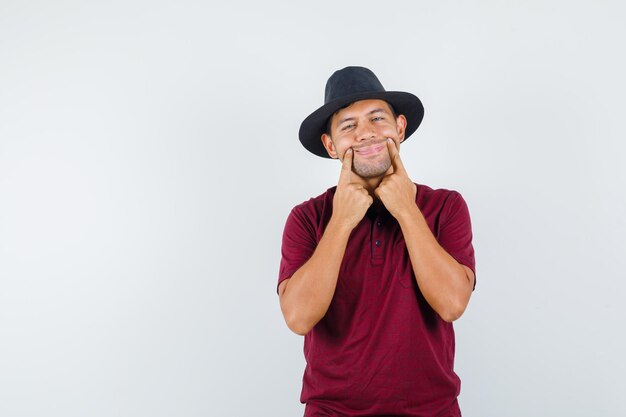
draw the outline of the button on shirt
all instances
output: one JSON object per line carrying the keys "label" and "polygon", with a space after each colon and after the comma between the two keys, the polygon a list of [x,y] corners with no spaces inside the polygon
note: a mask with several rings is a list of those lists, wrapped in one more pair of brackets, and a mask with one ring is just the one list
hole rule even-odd
{"label": "button on shirt", "polygon": [[[372,207],[351,233],[341,265],[334,297],[325,316],[304,338],[304,352],[307,364],[304,375],[301,402],[306,403],[305,416],[328,415],[348,416],[375,415],[431,416],[460,416],[457,400],[460,389],[460,380],[453,370],[455,343],[453,325],[441,319],[425,300],[418,287],[400,227],[395,218],[383,207],[376,209]],[[460,263],[474,270],[474,254],[469,213],[464,200],[458,192],[417,185],[416,203],[441,246]],[[288,217],[283,236],[279,283],[293,275],[312,255],[332,214],[332,203],[336,186],[321,195],[295,207]]]}

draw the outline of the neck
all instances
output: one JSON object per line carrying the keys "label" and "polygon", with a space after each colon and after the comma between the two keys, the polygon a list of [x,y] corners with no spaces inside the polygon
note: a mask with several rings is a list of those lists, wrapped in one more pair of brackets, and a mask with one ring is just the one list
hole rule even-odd
{"label": "neck", "polygon": [[375,200],[376,198],[374,191],[376,191],[375,190],[383,180],[384,176],[379,176],[381,177],[367,178],[368,179],[363,178],[362,180],[362,184],[363,186]]}
{"label": "neck", "polygon": [[380,184],[384,178],[384,177],[393,173],[393,167],[390,167],[385,173],[379,176],[375,177],[368,178],[364,178],[354,174],[359,180],[361,184],[376,201],[377,198],[375,192],[376,189]]}

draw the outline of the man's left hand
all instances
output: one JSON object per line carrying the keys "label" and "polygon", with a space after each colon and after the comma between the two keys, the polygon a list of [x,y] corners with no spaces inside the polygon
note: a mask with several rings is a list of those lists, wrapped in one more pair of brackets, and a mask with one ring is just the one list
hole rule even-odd
{"label": "man's left hand", "polygon": [[390,137],[387,141],[387,145],[393,169],[393,173],[386,175],[375,190],[375,194],[383,203],[389,212],[398,220],[400,215],[410,213],[411,210],[416,208],[415,200],[417,191],[416,186],[408,176],[400,158],[399,153],[394,141]]}

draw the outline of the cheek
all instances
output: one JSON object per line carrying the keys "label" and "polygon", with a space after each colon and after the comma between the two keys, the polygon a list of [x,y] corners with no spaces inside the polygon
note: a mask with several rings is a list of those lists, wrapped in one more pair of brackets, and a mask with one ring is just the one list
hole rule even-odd
{"label": "cheek", "polygon": [[379,127],[379,132],[384,133],[392,133],[397,134],[397,131],[395,126],[391,124],[385,124],[380,126]]}
{"label": "cheek", "polygon": [[393,138],[396,143],[397,146],[400,141],[401,139],[401,134],[399,130],[398,131],[397,126],[391,126],[389,129],[389,136]]}
{"label": "cheek", "polygon": [[343,155],[344,153],[350,146],[347,141],[337,140],[334,142],[334,146],[335,152],[336,152],[340,155]]}

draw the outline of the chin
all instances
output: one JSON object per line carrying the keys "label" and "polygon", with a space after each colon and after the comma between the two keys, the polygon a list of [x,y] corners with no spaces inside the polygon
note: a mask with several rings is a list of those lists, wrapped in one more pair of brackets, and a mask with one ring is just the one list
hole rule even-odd
{"label": "chin", "polygon": [[383,163],[376,164],[372,165],[364,164],[354,164],[353,168],[355,173],[361,177],[366,179],[379,177],[385,175],[389,169],[391,165],[390,161],[388,160]]}

